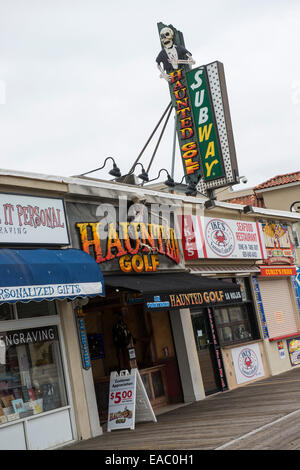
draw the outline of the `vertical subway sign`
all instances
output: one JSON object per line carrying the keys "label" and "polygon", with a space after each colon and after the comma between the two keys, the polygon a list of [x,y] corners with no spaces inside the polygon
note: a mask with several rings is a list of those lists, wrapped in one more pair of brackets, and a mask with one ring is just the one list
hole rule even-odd
{"label": "vertical subway sign", "polygon": [[206,182],[214,179],[221,178],[225,176],[221,151],[216,123],[214,116],[214,112],[210,96],[210,91],[207,77],[205,67],[203,66],[187,72],[187,78],[192,110],[200,152],[200,159],[203,172],[203,177]]}
{"label": "vertical subway sign", "polygon": [[199,151],[199,161],[202,174],[201,182],[199,180],[199,190],[203,191],[237,183],[239,182],[237,161],[233,135],[225,77],[223,64],[218,61],[190,70],[186,74],[186,78],[188,86],[188,91],[195,129],[197,144]]}

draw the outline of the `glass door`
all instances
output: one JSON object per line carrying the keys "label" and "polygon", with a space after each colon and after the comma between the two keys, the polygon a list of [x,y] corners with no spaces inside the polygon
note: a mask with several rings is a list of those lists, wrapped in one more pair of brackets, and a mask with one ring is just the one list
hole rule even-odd
{"label": "glass door", "polygon": [[192,321],[199,362],[201,371],[204,388],[206,395],[219,391],[218,381],[216,379],[216,361],[215,352],[211,337],[210,328],[208,322],[207,316],[204,309],[201,310],[192,314]]}

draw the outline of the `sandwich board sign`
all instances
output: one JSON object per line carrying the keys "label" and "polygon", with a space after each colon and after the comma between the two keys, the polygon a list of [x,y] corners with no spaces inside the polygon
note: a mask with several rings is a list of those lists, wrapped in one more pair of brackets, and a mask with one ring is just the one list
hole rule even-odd
{"label": "sandwich board sign", "polygon": [[109,399],[108,418],[107,431],[110,432],[111,430],[129,428],[133,430],[136,422],[149,421],[157,421],[146,391],[140,375],[138,369],[134,368],[130,372],[127,370],[122,370],[119,375],[116,371],[111,372],[110,378]]}

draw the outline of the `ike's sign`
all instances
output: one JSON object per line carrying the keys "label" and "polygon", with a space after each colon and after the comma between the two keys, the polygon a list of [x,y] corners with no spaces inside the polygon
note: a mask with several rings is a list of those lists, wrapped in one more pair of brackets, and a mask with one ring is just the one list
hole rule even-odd
{"label": "ike's sign", "polygon": [[178,216],[182,231],[182,238],[185,260],[208,258],[220,258],[251,259],[265,259],[267,255],[264,243],[262,228],[260,223],[240,221],[236,220],[204,217],[189,215]]}
{"label": "ike's sign", "polygon": [[0,244],[10,244],[21,245],[26,244],[47,245],[51,245],[55,244],[60,245],[69,244],[69,240],[65,216],[64,205],[62,199],[47,198],[32,196],[10,194],[0,193]]}

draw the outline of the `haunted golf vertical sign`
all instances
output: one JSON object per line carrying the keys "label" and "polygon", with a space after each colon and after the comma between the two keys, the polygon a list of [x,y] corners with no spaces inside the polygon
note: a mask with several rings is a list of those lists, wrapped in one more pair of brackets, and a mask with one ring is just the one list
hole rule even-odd
{"label": "haunted golf vertical sign", "polygon": [[191,54],[185,47],[182,33],[170,25],[168,26],[158,23],[160,37],[162,49],[156,59],[157,65],[161,73],[160,77],[168,81],[173,105],[175,109],[177,121],[177,133],[185,176],[192,182],[196,184],[200,192],[211,191],[219,187],[231,185],[239,183],[238,170],[230,116],[226,85],[223,65],[218,61],[192,69],[192,65],[196,63]]}
{"label": "haunted golf vertical sign", "polygon": [[197,182],[201,175],[199,159],[199,150],[196,138],[196,130],[193,119],[190,101],[187,89],[187,84],[183,69],[170,73],[170,88],[175,100],[175,107],[177,118],[177,130],[180,148],[184,169],[184,173]]}
{"label": "haunted golf vertical sign", "polygon": [[183,165],[184,173],[190,180],[196,184],[201,177],[200,160],[198,142],[196,138],[196,129],[192,112],[186,77],[186,73],[195,62],[192,57],[191,53],[185,48],[183,34],[171,25],[167,26],[162,23],[158,23],[158,27],[162,49],[156,58],[157,66],[161,73],[160,77],[168,81],[172,104],[175,109],[177,133]]}

